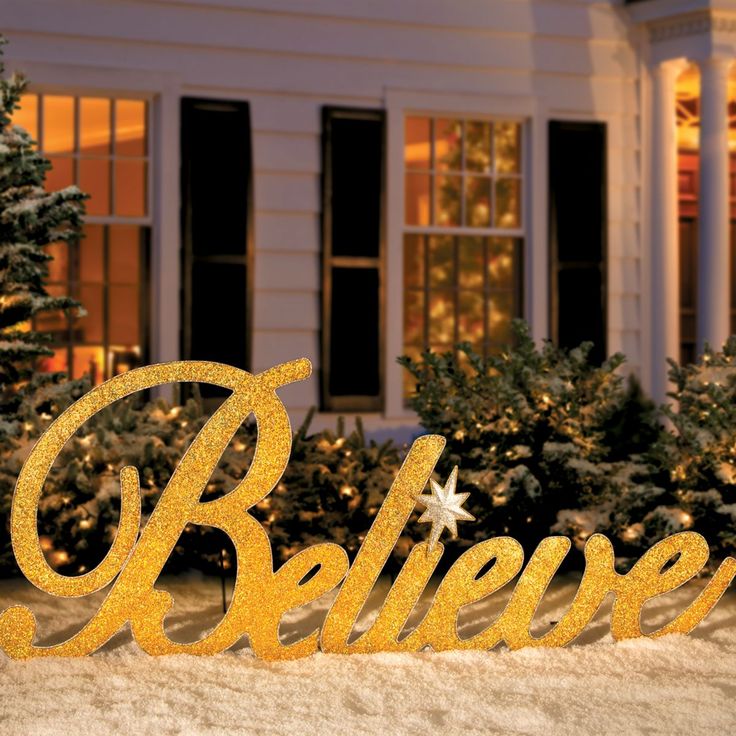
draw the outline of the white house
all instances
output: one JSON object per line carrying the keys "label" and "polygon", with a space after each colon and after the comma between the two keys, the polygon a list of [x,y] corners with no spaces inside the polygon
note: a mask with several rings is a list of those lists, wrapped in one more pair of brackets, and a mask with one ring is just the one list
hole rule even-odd
{"label": "white house", "polygon": [[469,339],[482,351],[503,345],[512,315],[525,316],[536,338],[550,337],[566,345],[593,338],[599,354],[623,351],[648,391],[661,398],[666,390],[666,356],[691,356],[704,339],[719,345],[730,332],[736,303],[733,273],[734,135],[736,88],[729,70],[736,53],[735,0],[337,0],[1,0],[0,13],[8,70],[22,70],[33,82],[17,121],[30,128],[54,166],[51,186],[75,182],[91,193],[86,239],[66,253],[56,247],[51,289],[71,291],[83,301],[90,315],[72,325],[56,319],[45,325],[58,341],[55,363],[77,373],[91,369],[97,380],[137,363],[187,358],[217,359],[256,370],[302,355],[313,359],[315,378],[283,391],[294,416],[316,404],[323,414],[360,412],[374,428],[411,424],[398,355]]}

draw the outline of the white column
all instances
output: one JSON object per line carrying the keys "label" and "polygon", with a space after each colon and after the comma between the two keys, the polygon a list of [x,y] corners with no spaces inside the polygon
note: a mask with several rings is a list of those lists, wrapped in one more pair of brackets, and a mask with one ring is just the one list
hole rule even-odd
{"label": "white column", "polygon": [[666,358],[679,358],[679,276],[676,121],[675,114],[675,83],[684,66],[684,61],[664,61],[653,69],[651,157],[651,323],[651,363],[652,367],[651,390],[653,398],[659,402],[665,401],[668,387]]}
{"label": "white column", "polygon": [[700,122],[700,173],[697,300],[697,350],[702,351],[705,342],[719,350],[730,333],[730,283],[729,230],[729,179],[727,85],[731,59],[714,57],[700,63],[701,79]]}

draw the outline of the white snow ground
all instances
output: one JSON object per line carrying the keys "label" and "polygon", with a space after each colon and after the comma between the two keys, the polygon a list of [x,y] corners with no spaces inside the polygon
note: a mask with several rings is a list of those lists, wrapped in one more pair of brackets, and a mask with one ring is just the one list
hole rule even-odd
{"label": "white snow ground", "polygon": [[[608,632],[608,608],[601,611],[577,644],[566,649],[509,651],[335,656],[321,654],[297,662],[272,664],[255,660],[245,645],[216,657],[173,656],[153,659],[139,651],[126,630],[93,657],[12,662],[0,653],[0,734],[137,734],[387,734],[736,734],[736,593],[729,592],[693,635],[613,643]],[[67,639],[96,609],[101,598],[56,600],[19,581],[0,581],[0,610],[17,603],[29,604],[37,615],[43,644]],[[173,591],[177,603],[168,620],[171,637],[185,642],[201,636],[221,616],[219,580],[191,577],[166,579],[158,585]],[[693,598],[701,581],[650,603],[644,619],[652,627],[674,617]],[[537,617],[540,629],[558,618],[573,596],[577,581],[566,577],[548,592]],[[323,599],[307,609],[292,613],[281,628],[285,639],[317,624],[330,602]],[[462,621],[464,633],[482,629],[504,604],[504,595],[500,594],[470,610]]]}

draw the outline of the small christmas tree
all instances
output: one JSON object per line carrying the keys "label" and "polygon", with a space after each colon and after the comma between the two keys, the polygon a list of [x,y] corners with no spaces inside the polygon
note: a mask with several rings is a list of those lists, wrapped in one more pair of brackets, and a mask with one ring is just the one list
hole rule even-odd
{"label": "small christmas tree", "polygon": [[698,531],[707,539],[715,559],[721,559],[736,552],[736,336],[731,336],[720,352],[707,346],[698,363],[680,366],[671,360],[670,376],[674,389],[670,395],[675,403],[664,408],[672,427],[653,448],[653,455],[660,470],[659,484],[669,491],[653,506],[645,510],[627,509],[635,529],[640,532],[644,546],[669,534],[686,530]]}
{"label": "small christmas tree", "polygon": [[[20,422],[30,420],[24,415],[36,413],[55,396],[51,387],[59,377],[36,374],[33,370],[39,358],[53,354],[48,347],[48,338],[33,329],[33,318],[39,314],[61,309],[68,310],[79,305],[68,297],[51,297],[43,286],[48,274],[47,262],[52,258],[42,249],[51,243],[69,241],[79,236],[84,196],[75,186],[48,193],[43,187],[45,175],[51,165],[36,150],[28,132],[12,124],[13,111],[18,108],[27,81],[15,74],[11,79],[0,79],[0,439],[18,436],[21,430]],[[0,77],[4,69],[0,58]]]}
{"label": "small christmas tree", "polygon": [[[18,107],[27,82],[17,75],[7,80],[2,77],[4,69],[0,56],[0,526],[8,543],[0,546],[0,572],[13,570],[8,528],[13,487],[28,445],[55,414],[81,394],[83,387],[79,382],[63,382],[63,375],[42,374],[35,371],[39,358],[52,354],[48,346],[48,337],[33,329],[33,317],[59,309],[69,310],[78,306],[71,298],[50,296],[44,286],[50,257],[42,248],[51,243],[70,240],[79,236],[84,196],[75,186],[56,192],[46,192],[42,185],[50,164],[38,154],[28,133],[12,123],[12,114]],[[4,41],[0,36],[0,55]]]}

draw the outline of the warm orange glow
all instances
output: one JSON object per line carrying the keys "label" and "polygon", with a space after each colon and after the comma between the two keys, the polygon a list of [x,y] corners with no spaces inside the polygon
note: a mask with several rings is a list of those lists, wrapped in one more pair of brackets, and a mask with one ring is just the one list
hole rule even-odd
{"label": "warm orange glow", "polygon": [[127,100],[117,99],[115,106],[115,153],[119,156],[146,156],[145,142],[146,136],[146,101],[134,100]]}
{"label": "warm orange glow", "polygon": [[73,348],[73,359],[72,378],[80,378],[85,375],[89,376],[92,383],[95,385],[99,384],[104,378],[104,349],[100,346],[82,346]]}
{"label": "warm orange glow", "polygon": [[412,226],[425,226],[516,229],[521,227],[521,125],[513,121],[480,121],[410,116],[405,119],[404,161],[406,170],[405,189],[405,224]]}
{"label": "warm orange glow", "polygon": [[[676,88],[677,141],[679,151],[697,151],[699,147],[700,103],[700,73],[697,64],[690,64],[678,78]],[[736,69],[729,75],[728,86],[729,147],[730,151],[736,151]]]}
{"label": "warm orange glow", "polygon": [[[81,303],[87,314],[68,316],[61,312],[38,315],[34,320],[36,329],[51,334],[56,347],[54,356],[39,361],[40,370],[67,371],[75,378],[87,373],[94,384],[141,364],[141,225],[87,223],[79,243],[50,245],[47,250],[55,259],[49,263],[48,292],[53,295],[70,295]],[[110,216],[140,218],[147,216],[148,149],[147,103],[143,100],[32,94],[24,96],[13,121],[39,137],[39,148],[53,166],[47,174],[45,186],[50,192],[75,183],[91,197],[86,202],[86,214],[103,218]],[[42,121],[42,130],[38,131],[39,116]]]}
{"label": "warm orange glow", "polygon": [[26,130],[33,139],[37,141],[38,135],[38,96],[34,94],[26,94],[21,97],[20,104],[20,108],[15,111],[12,118],[12,123]]}
{"label": "warm orange glow", "polygon": [[45,153],[72,153],[75,149],[74,97],[65,96],[43,95],[43,131],[42,148]]}
{"label": "warm orange glow", "polygon": [[111,101],[106,98],[81,98],[79,102],[80,127],[80,153],[90,155],[106,155],[110,153],[111,133]]}
{"label": "warm orange glow", "polygon": [[146,212],[146,162],[135,160],[125,160],[117,159],[114,166],[115,190],[115,214],[122,216],[144,216]]}

